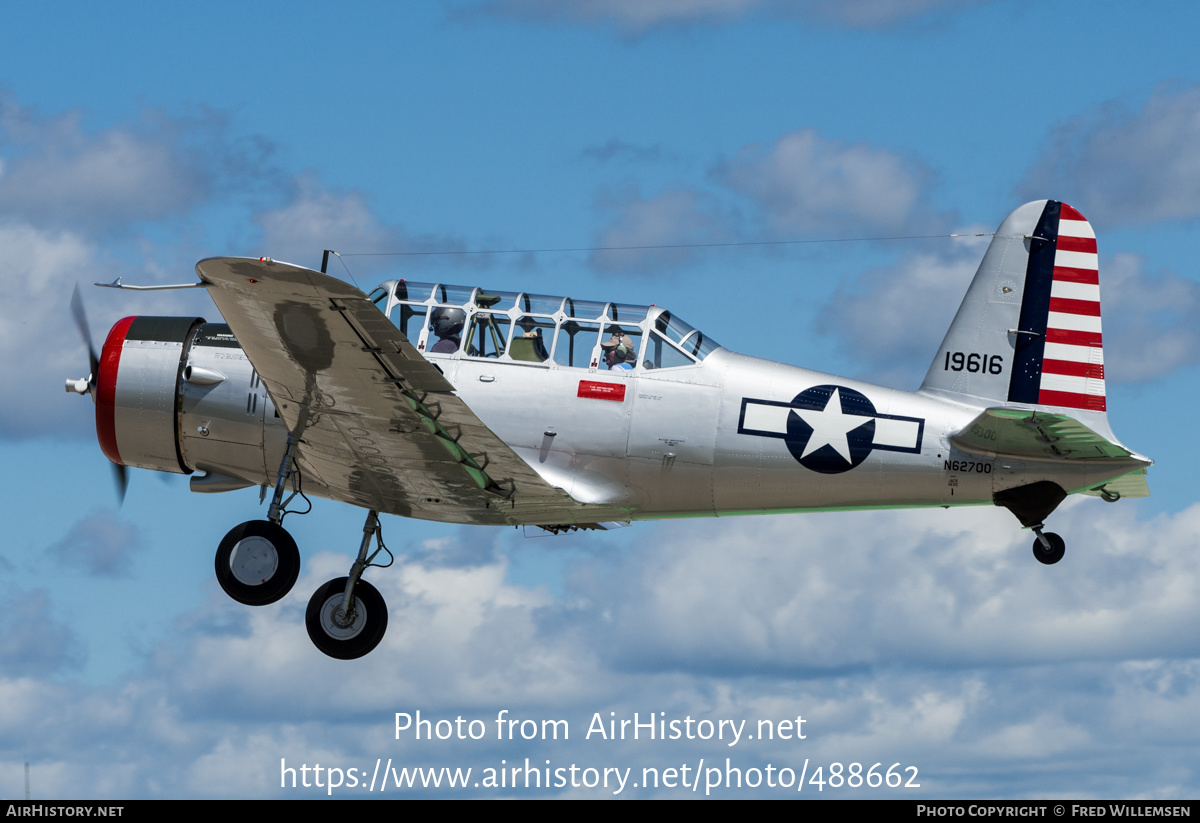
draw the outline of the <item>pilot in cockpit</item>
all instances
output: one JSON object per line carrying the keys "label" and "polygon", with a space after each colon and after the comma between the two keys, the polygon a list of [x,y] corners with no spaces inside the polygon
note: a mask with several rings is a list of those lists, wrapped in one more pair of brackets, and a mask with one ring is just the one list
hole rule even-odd
{"label": "pilot in cockpit", "polygon": [[637,353],[635,345],[631,338],[618,329],[613,336],[601,344],[605,354],[605,361],[609,370],[632,370],[636,362]]}
{"label": "pilot in cockpit", "polygon": [[438,338],[438,342],[428,351],[434,353],[454,353],[459,350],[461,343],[461,336],[465,323],[466,316],[463,309],[438,307],[431,312],[431,329]]}

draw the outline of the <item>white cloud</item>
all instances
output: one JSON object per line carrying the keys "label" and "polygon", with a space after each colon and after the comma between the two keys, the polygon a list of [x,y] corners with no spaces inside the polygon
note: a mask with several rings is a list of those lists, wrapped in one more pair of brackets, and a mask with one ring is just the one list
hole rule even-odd
{"label": "white cloud", "polygon": [[576,0],[566,3],[557,3],[552,0],[491,0],[477,5],[478,11],[523,20],[569,23],[612,23],[627,33],[640,33],[652,28],[696,24],[720,23],[741,17],[762,7],[764,0],[621,0]]}
{"label": "white cloud", "polygon": [[678,187],[645,198],[636,188],[605,194],[600,201],[601,210],[613,215],[611,223],[596,236],[595,245],[601,247],[588,255],[591,265],[599,270],[612,272],[639,273],[677,268],[691,261],[697,252],[694,244],[719,243],[732,239],[736,217],[723,211],[719,200],[709,193],[690,187]]}
{"label": "white cloud", "polygon": [[[1199,506],[1152,520],[1138,520],[1135,505],[1087,499],[1065,506],[1051,522],[1068,540],[1068,556],[1056,567],[1042,567],[1030,555],[1030,537],[1007,512],[993,508],[786,516],[635,526],[635,542],[597,559],[577,559],[569,593],[559,596],[505,582],[504,559],[467,567],[434,565],[402,556],[394,569],[369,573],[391,606],[389,633],[375,653],[359,661],[335,662],[312,650],[303,628],[304,601],[322,580],[345,573],[348,558],[320,552],[309,560],[297,590],[278,605],[251,610],[214,595],[123,686],[93,687],[35,681],[6,667],[0,687],[0,764],[31,758],[39,796],[294,796],[324,792],[280,790],[280,761],[372,770],[376,757],[400,765],[499,766],[551,760],[553,765],[658,767],[705,762],[742,768],[853,761],[917,766],[922,788],[904,796],[1039,794],[1188,796],[1196,790],[1195,775],[1179,769],[1178,752],[1195,747],[1200,720],[1200,648],[1189,629],[1200,615]],[[756,735],[758,721],[806,718],[806,740],[716,741],[583,740],[592,715],[745,720]],[[488,741],[396,741],[393,713],[420,711],[426,719],[480,718],[487,723]],[[502,708],[513,718],[569,719],[571,741],[496,742],[494,718]],[[452,541],[506,542],[508,533],[463,530]],[[242,631],[213,631],[214,615],[238,615]],[[626,790],[633,797],[688,793],[661,789]],[[835,796],[879,796],[865,790]]]}
{"label": "white cloud", "polygon": [[653,30],[705,25],[724,25],[748,18],[791,18],[849,28],[872,29],[888,28],[910,20],[929,19],[936,12],[950,14],[988,0],[858,0],[848,3],[831,0],[573,0],[566,2],[551,0],[485,0],[458,6],[457,16],[469,18],[486,15],[533,22],[586,25],[612,25],[626,35],[640,35]]}
{"label": "white cloud", "polygon": [[659,144],[647,145],[640,145],[616,138],[612,138],[602,144],[585,147],[580,153],[580,157],[600,163],[622,162],[631,163],[654,162],[663,158],[665,151]]}
{"label": "white cloud", "polygon": [[4,607],[0,614],[0,669],[5,677],[14,678],[52,675],[81,662],[82,648],[70,628],[61,622],[53,612],[51,601],[44,590],[27,591],[8,584],[0,592]]}
{"label": "white cloud", "polygon": [[[385,711],[399,699],[410,705],[486,703],[490,700],[513,706],[553,702],[557,695],[575,695],[597,686],[597,673],[589,655],[576,656],[571,632],[543,632],[538,613],[553,604],[547,594],[504,583],[505,565],[502,561],[468,567],[428,565],[402,558],[389,571],[367,575],[390,605],[389,629],[380,647],[370,657],[348,664],[358,675],[340,694],[365,709]],[[208,607],[218,612],[239,611],[244,631],[212,633],[207,618],[190,628],[188,643],[175,650],[162,650],[154,668],[177,682],[185,701],[209,704],[215,691],[226,690],[242,711],[288,716],[301,705],[306,712],[319,711],[326,700],[317,690],[290,694],[288,684],[312,678],[340,678],[346,665],[324,657],[312,646],[302,627],[306,600],[322,581],[346,574],[346,557],[320,553],[306,563],[306,571],[293,592],[279,607],[247,610],[223,600]],[[375,684],[387,682],[390,688],[381,692]]]}
{"label": "white cloud", "polygon": [[[618,601],[612,602],[613,583],[578,583],[594,601],[606,590],[613,628],[611,653],[631,664],[705,671],[718,664],[743,670],[789,672],[808,676],[866,666],[913,664],[958,668],[1005,662],[1019,664],[1200,655],[1200,644],[1172,636],[1170,625],[1200,616],[1200,605],[1190,603],[1191,593],[1200,589],[1200,561],[1172,559],[1171,552],[1185,552],[1186,532],[1200,530],[1200,506],[1179,515],[1151,550],[1135,553],[1140,525],[1130,519],[1131,506],[1111,514],[1083,499],[1052,516],[1050,527],[1066,536],[1070,567],[1038,568],[1029,549],[1033,538],[1001,509],[885,513],[855,516],[852,531],[846,515],[812,515],[801,522],[780,517],[717,530],[690,525],[675,526],[669,545],[657,549],[636,578],[625,565],[609,566],[608,574],[624,581]],[[838,545],[837,553],[819,550]]]}
{"label": "white cloud", "polygon": [[81,231],[120,229],[139,222],[163,220],[185,214],[217,195],[251,192],[276,178],[268,161],[272,147],[261,139],[235,139],[228,134],[225,118],[209,109],[187,117],[174,117],[153,109],[146,112],[139,123],[92,131],[85,128],[80,110],[46,118],[5,95],[0,96],[0,154],[4,172],[0,177],[0,215],[8,215],[37,226]]}
{"label": "white cloud", "polygon": [[858,0],[854,2],[840,2],[836,0],[801,0],[801,2],[788,5],[799,6],[797,10],[806,17],[849,28],[876,29],[888,28],[912,20],[932,21],[945,18],[971,6],[984,4],[992,0]]}
{"label": "white cloud", "polygon": [[77,522],[63,539],[47,549],[48,553],[68,568],[81,567],[90,574],[109,576],[127,576],[131,569],[132,555],[141,549],[137,527],[117,520],[110,512],[99,511]]}
{"label": "white cloud", "polygon": [[15,162],[0,187],[0,200],[12,211],[50,222],[66,220],[116,222],[157,218],[188,209],[208,196],[207,182],[200,169],[174,156],[171,146],[123,131],[111,131],[86,145],[65,150],[40,152],[38,156],[22,158]]}
{"label": "white cloud", "polygon": [[[346,258],[347,265],[355,276],[380,270],[417,266],[428,268],[432,266],[485,267],[491,264],[490,256],[453,254],[468,248],[463,239],[429,233],[415,234],[400,226],[384,224],[375,214],[363,194],[356,191],[341,191],[328,189],[313,174],[300,174],[292,182],[287,202],[280,207],[260,212],[254,219],[262,231],[261,244],[262,254],[313,268],[318,268],[324,248],[351,254],[382,255]],[[345,272],[331,259],[330,272],[345,277]]]}
{"label": "white cloud", "polygon": [[1101,262],[1101,290],[1105,347],[1106,377],[1119,382],[1150,382],[1200,360],[1200,284],[1165,270],[1151,274],[1145,270],[1145,260],[1137,255],[1119,253]]}
{"label": "white cloud", "polygon": [[[226,247],[226,253],[266,254],[317,268],[324,247],[352,251],[441,251],[462,249],[463,242],[382,224],[359,192],[330,192],[312,175],[300,175],[288,185],[268,161],[272,147],[261,139],[228,137],[224,116],[209,111],[184,119],[148,111],[142,122],[93,132],[84,128],[79,111],[46,118],[0,94],[0,245],[7,259],[0,277],[7,298],[0,307],[0,372],[9,393],[0,409],[0,438],[90,433],[93,429],[93,404],[78,397],[64,397],[64,379],[87,376],[87,348],[71,321],[69,304],[73,287],[122,277],[129,285],[190,281],[195,260],[214,251],[191,236],[195,227],[180,227],[178,218],[199,209],[227,208],[231,197],[261,230],[261,239],[248,249]],[[94,348],[98,351],[111,324],[127,314],[220,317],[205,295],[193,292],[132,293],[84,288]],[[352,270],[368,289],[374,268],[406,266],[412,258],[358,258]],[[423,264],[487,266],[486,256],[417,258]],[[266,211],[252,201],[287,191],[286,204]]]}
{"label": "white cloud", "polygon": [[[968,238],[929,240],[938,245],[930,250],[906,254],[892,265],[867,270],[848,284],[840,285],[826,310],[822,312],[819,330],[835,339],[847,353],[868,367],[863,377],[879,383],[909,390],[916,389],[925,374],[937,347],[953,319],[986,249],[989,238]],[[984,229],[980,225],[955,231],[972,235]]]}
{"label": "white cloud", "polygon": [[260,213],[255,219],[262,231],[262,253],[275,258],[311,266],[314,258],[319,259],[324,249],[384,252],[397,251],[398,239],[378,221],[361,194],[356,192],[340,193],[327,190],[312,175],[303,175],[295,182],[292,195],[286,205]]}
{"label": "white cloud", "polygon": [[941,232],[949,226],[950,215],[935,213],[928,201],[930,173],[920,164],[885,149],[824,139],[813,128],[788,133],[769,144],[748,144],[732,158],[715,162],[708,175],[712,189],[680,184],[647,197],[633,187],[602,195],[599,208],[612,216],[594,243],[603,248],[590,256],[592,265],[602,270],[632,272],[677,268],[693,260],[698,246],[741,242],[745,243]]}
{"label": "white cloud", "polygon": [[1193,86],[1180,90],[1159,90],[1136,112],[1116,104],[1108,104],[1069,121],[1050,135],[1050,144],[1018,189],[1033,198],[1046,196],[1047,192],[1080,208],[1093,221],[1101,225],[1134,224],[1163,220],[1193,220],[1200,216],[1200,157],[1194,149],[1200,141],[1200,87]]}
{"label": "white cloud", "polygon": [[[849,355],[866,365],[865,379],[908,390],[918,386],[974,275],[990,238],[973,237],[946,241],[938,250],[907,254],[893,265],[871,269],[839,288],[822,316],[820,331],[834,338]],[[1200,360],[1200,284],[1167,271],[1148,273],[1143,258],[1125,252],[1101,259],[1101,281],[1106,370],[1109,379],[1121,383],[1151,382]],[[957,230],[970,235],[984,230],[982,225]]]}
{"label": "white cloud", "polygon": [[909,161],[892,152],[862,144],[848,144],[822,138],[814,128],[788,133],[769,145],[750,144],[731,159],[717,165],[712,174],[719,182],[750,200],[758,208],[767,231],[776,238],[832,233],[839,237],[848,232],[904,232],[919,229],[926,233],[940,229],[946,218],[935,216],[926,201],[930,172],[915,161]]}
{"label": "white cloud", "polygon": [[9,436],[75,428],[70,422],[79,420],[78,410],[63,402],[63,381],[69,377],[85,377],[88,370],[87,353],[69,316],[70,291],[76,280],[100,271],[96,248],[81,236],[65,231],[43,231],[24,224],[0,224],[0,248],[4,248],[9,259],[2,277],[8,297],[0,307],[0,372],[8,389],[7,400],[0,408],[0,433]]}
{"label": "white cloud", "polygon": [[[0,309],[0,374],[8,388],[7,401],[0,410],[0,436],[8,438],[90,431],[91,403],[63,395],[63,381],[87,376],[87,349],[70,319],[69,302],[74,285],[125,277],[125,282],[186,282],[194,257],[176,267],[187,242],[154,244],[147,235],[180,239],[175,221],[225,194],[253,195],[274,185],[275,173],[265,160],[272,150],[263,140],[230,138],[223,115],[209,111],[177,118],[149,109],[138,122],[96,130],[86,129],[80,110],[47,117],[0,91],[0,245],[7,259],[0,278],[7,297]],[[112,321],[127,314],[181,314],[199,302],[198,295],[166,297],[156,294],[137,296],[85,289],[94,347],[98,349]],[[213,314],[211,303],[199,310]]]}
{"label": "white cloud", "polygon": [[[64,380],[88,376],[88,353],[71,316],[70,303],[73,288],[79,283],[88,315],[93,346],[98,353],[110,327],[119,317],[135,314],[187,314],[197,297],[181,298],[178,292],[143,294],[134,299],[127,293],[89,287],[92,282],[109,282],[119,274],[128,282],[153,282],[156,278],[136,267],[122,268],[106,257],[98,245],[83,234],[65,229],[47,229],[0,218],[0,247],[5,250],[7,262],[0,276],[7,298],[0,303],[0,377],[7,388],[6,401],[0,405],[0,438],[19,438],[42,435],[60,436],[94,431],[94,407],[89,399],[64,394]],[[177,271],[164,274],[177,282],[188,278]],[[216,313],[210,306],[206,307],[210,317]]]}

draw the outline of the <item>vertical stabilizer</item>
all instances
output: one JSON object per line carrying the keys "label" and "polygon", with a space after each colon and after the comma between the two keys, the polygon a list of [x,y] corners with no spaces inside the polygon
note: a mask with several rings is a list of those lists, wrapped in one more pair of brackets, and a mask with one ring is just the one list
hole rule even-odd
{"label": "vertical stabilizer", "polygon": [[923,383],[922,389],[964,395],[993,404],[1020,404],[1076,410],[1078,419],[1103,419],[1106,407],[1096,239],[1089,222],[1073,207],[1053,200],[1028,203],[1008,216],[996,233]]}

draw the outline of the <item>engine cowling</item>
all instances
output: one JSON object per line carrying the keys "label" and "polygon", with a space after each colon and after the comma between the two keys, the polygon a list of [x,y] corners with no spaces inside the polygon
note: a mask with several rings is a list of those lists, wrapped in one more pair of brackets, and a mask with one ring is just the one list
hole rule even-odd
{"label": "engine cowling", "polygon": [[286,444],[286,429],[252,366],[226,324],[206,323],[203,318],[137,316],[124,318],[112,327],[101,352],[96,385],[96,428],[101,448],[110,460],[120,465],[186,474],[201,470],[207,475],[191,480],[194,491],[221,491],[258,484],[272,484]]}

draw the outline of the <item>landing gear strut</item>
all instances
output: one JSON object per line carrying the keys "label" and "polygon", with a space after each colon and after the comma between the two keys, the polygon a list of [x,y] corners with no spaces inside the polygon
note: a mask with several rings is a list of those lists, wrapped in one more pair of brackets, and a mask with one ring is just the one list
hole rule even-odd
{"label": "landing gear strut", "polygon": [[[311,640],[322,653],[337,659],[355,659],[366,655],[378,645],[386,631],[388,616],[386,604],[379,592],[360,576],[381,551],[387,551],[381,539],[377,511],[370,510],[363,528],[363,536],[358,555],[348,576],[331,580],[316,591],[309,602],[306,613],[306,626]],[[378,548],[368,556],[368,552],[373,536],[378,542]]]}
{"label": "landing gear strut", "polygon": [[[265,605],[282,599],[293,587],[300,571],[300,557],[295,542],[280,524],[287,513],[285,506],[298,494],[303,495],[298,482],[299,473],[292,467],[297,439],[289,433],[287,446],[278,471],[267,520],[245,522],[232,529],[221,542],[215,558],[216,576],[222,588],[231,598],[248,605]],[[378,645],[386,631],[388,616],[386,604],[377,590],[361,577],[381,551],[392,555],[383,543],[377,510],[369,510],[359,551],[348,576],[334,579],[319,588],[310,599],[306,613],[306,627],[311,639],[321,652],[336,659],[354,659],[366,655]],[[292,495],[283,501],[285,487],[292,479],[297,479]],[[370,552],[372,537],[379,543],[374,552]]]}
{"label": "landing gear strut", "polygon": [[1059,562],[1065,554],[1065,542],[1057,533],[1043,533],[1044,519],[1066,498],[1066,493],[1060,485],[1049,481],[1041,481],[1024,486],[1016,487],[998,492],[993,495],[994,503],[1010,510],[1020,521],[1023,526],[1034,531],[1037,539],[1033,543],[1033,554],[1039,562],[1049,565]]}

